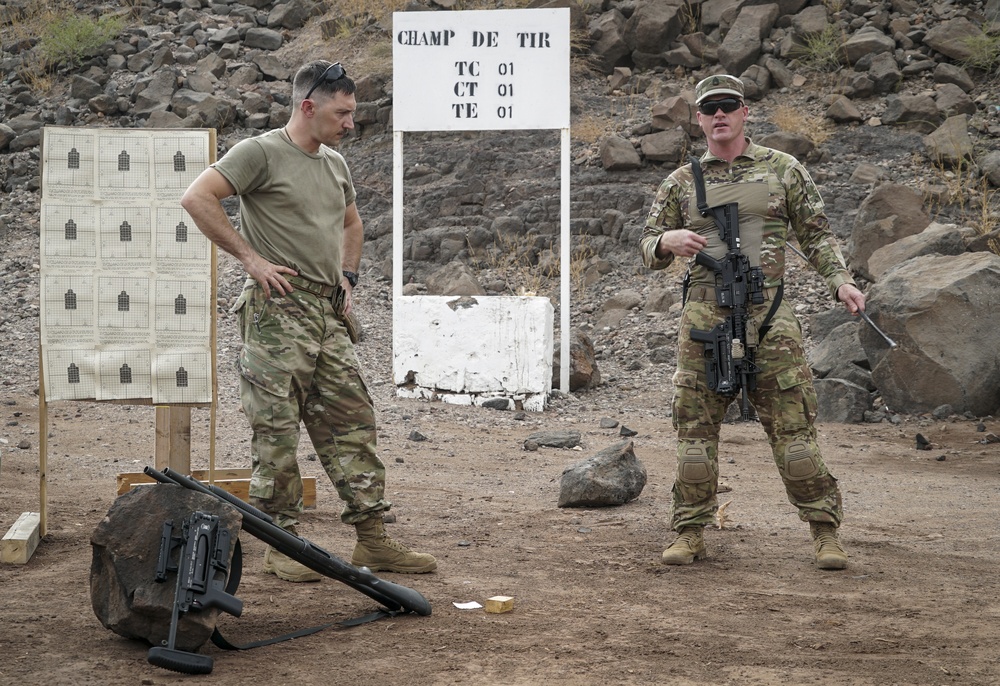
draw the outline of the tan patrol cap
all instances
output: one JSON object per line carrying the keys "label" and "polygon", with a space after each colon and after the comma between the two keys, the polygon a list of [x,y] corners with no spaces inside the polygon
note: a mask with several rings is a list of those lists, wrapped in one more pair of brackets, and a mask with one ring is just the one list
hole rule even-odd
{"label": "tan patrol cap", "polygon": [[744,95],[744,86],[742,82],[739,78],[729,75],[722,74],[708,77],[699,82],[696,87],[696,105],[700,105],[706,98],[717,95],[732,95],[743,101]]}

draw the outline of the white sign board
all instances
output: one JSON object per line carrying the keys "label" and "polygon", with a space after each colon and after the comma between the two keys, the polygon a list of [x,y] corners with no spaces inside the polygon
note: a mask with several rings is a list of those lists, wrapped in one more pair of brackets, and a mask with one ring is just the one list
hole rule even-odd
{"label": "white sign board", "polygon": [[561,129],[570,127],[569,30],[569,8],[548,9],[495,10],[424,12],[398,12],[393,14],[393,76],[394,102],[406,106],[393,108],[393,124],[395,131],[440,131],[538,129]]}

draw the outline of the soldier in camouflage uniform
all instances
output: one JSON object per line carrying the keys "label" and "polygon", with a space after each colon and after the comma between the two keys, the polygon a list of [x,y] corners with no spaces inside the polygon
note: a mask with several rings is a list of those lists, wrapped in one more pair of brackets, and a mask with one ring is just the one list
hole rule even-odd
{"label": "soldier in camouflage uniform", "polygon": [[[764,273],[765,302],[749,306],[748,341],[757,333],[779,292],[784,273],[785,245],[792,231],[806,257],[825,279],[831,295],[844,303],[852,314],[864,309],[864,297],[851,278],[824,211],[823,200],[805,168],[791,155],[754,144],[743,132],[749,110],[745,104],[743,83],[734,76],[717,74],[696,85],[697,118],[707,138],[708,150],[701,158],[709,207],[737,201],[743,254]],[[840,489],[821,458],[814,427],[817,399],[803,348],[799,323],[787,301],[781,300],[756,350],[756,387],[748,396],[768,437],[789,500],[798,510],[799,517],[810,524],[818,567],[825,569],[844,569],[848,559],[835,533],[843,517]],[[714,271],[691,260],[687,292],[678,335],[678,365],[674,375],[673,426],[678,434],[678,469],[672,493],[672,527],[679,535],[661,556],[665,564],[687,564],[705,555],[703,530],[717,512],[718,442],[720,426],[732,397],[708,390],[703,343],[690,340],[691,329],[710,330],[729,312],[716,303]],[[641,241],[642,261],[647,268],[664,269],[677,257],[693,258],[700,250],[719,260],[728,250],[712,217],[702,217],[697,207],[691,164],[678,168],[658,188]]]}
{"label": "soldier in camouflage uniform", "polygon": [[[303,66],[293,79],[292,114],[286,127],[240,142],[195,180],[182,198],[182,204],[208,238],[242,262],[249,276],[235,306],[244,343],[238,358],[243,409],[252,427],[250,502],[273,516],[277,525],[293,532],[303,507],[302,482],[296,457],[301,423],[305,426],[320,461],[345,504],[341,519],[356,528],[358,540],[350,562],[377,570],[420,573],[436,569],[435,557],[412,551],[386,535],[381,514],[391,506],[384,498],[385,468],[376,453],[375,413],[345,322],[351,310],[363,240],[362,224],[355,202],[355,191],[345,159],[333,149],[353,126],[356,87],[341,65],[318,61]],[[318,581],[320,575],[268,546],[263,569],[287,581]],[[240,196],[241,236],[229,221],[220,202],[231,195]]]}

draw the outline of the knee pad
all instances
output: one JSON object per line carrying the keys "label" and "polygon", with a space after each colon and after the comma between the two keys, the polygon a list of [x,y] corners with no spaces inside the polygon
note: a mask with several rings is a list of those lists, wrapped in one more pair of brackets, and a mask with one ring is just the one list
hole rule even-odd
{"label": "knee pad", "polygon": [[703,445],[682,444],[678,451],[678,480],[683,483],[690,484],[699,484],[711,481],[715,478],[715,471],[714,462],[708,453],[707,447]]}
{"label": "knee pad", "polygon": [[785,447],[781,468],[782,475],[789,481],[799,481],[816,477],[820,472],[820,464],[815,446],[803,441],[793,441]]}

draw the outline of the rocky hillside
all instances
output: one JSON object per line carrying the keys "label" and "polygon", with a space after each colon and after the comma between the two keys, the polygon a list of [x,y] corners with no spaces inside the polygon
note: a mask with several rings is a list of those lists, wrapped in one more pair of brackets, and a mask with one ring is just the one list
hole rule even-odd
{"label": "rocky hillside", "polygon": [[[636,248],[646,212],[658,182],[690,153],[704,149],[693,121],[693,83],[714,72],[740,73],[747,84],[754,140],[791,152],[805,161],[824,194],[834,229],[848,248],[859,242],[858,211],[876,188],[889,184],[912,189],[927,216],[962,233],[962,248],[999,252],[995,234],[1000,221],[1000,78],[1000,1],[958,3],[784,0],[768,4],[730,0],[666,3],[655,0],[556,0],[527,6],[571,6],[574,35],[572,66],[572,323],[593,342],[604,388],[668,383],[676,328],[679,271],[655,275],[641,268]],[[291,75],[302,61],[317,58],[341,60],[359,83],[357,133],[342,146],[354,173],[367,240],[362,272],[372,297],[365,322],[370,333],[388,331],[388,280],[391,274],[392,144],[391,14],[357,10],[391,3],[295,0],[133,0],[127,4],[78,1],[71,15],[93,31],[108,29],[114,33],[91,47],[82,40],[59,47],[53,35],[68,12],[40,15],[49,2],[0,0],[0,187],[0,279],[5,285],[0,297],[0,366],[5,383],[27,391],[37,382],[39,143],[45,125],[111,127],[209,127],[217,129],[220,156],[236,141],[286,123]],[[406,226],[404,280],[413,292],[448,292],[456,264],[481,292],[557,294],[559,214],[558,135],[553,132],[408,134],[406,145]],[[816,275],[793,260],[786,289],[808,333],[830,331],[810,318],[834,307]],[[232,301],[240,282],[238,265],[224,259],[219,286],[221,309]],[[413,0],[405,9],[436,11],[473,8],[473,2]],[[867,242],[862,261],[849,256],[863,286],[874,281],[867,260],[878,246]]]}

